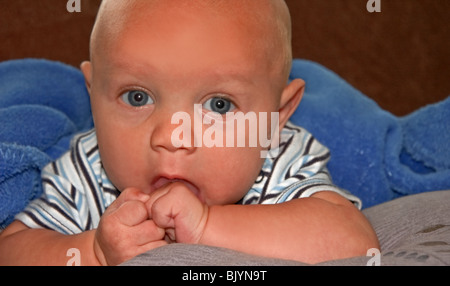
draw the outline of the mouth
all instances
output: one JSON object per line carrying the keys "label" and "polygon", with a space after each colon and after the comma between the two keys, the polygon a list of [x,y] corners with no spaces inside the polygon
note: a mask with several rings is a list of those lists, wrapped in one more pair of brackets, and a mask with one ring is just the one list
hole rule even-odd
{"label": "mouth", "polygon": [[179,182],[183,184],[198,198],[203,202],[203,200],[201,197],[200,190],[194,184],[187,180],[180,178],[171,178],[163,176],[160,176],[156,177],[152,184],[152,190],[156,190],[168,184]]}

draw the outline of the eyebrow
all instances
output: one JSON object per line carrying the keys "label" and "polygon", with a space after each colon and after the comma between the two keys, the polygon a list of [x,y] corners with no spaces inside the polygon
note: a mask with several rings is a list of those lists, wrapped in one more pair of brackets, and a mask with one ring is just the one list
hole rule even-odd
{"label": "eyebrow", "polygon": [[126,70],[124,71],[134,72],[137,70],[140,74],[144,73],[148,73],[149,68],[148,67],[141,64],[131,64],[129,63],[131,62],[120,59],[121,60],[111,60],[108,62],[108,66],[109,64],[108,70],[113,69]]}
{"label": "eyebrow", "polygon": [[255,83],[252,77],[245,75],[242,73],[238,71],[230,70],[232,71],[222,70],[216,70],[211,76],[219,79],[219,81],[233,81],[240,82],[252,85],[256,84]]}
{"label": "eyebrow", "polygon": [[[223,82],[227,81],[240,82],[245,84],[254,85],[256,84],[251,76],[245,75],[245,72],[239,71],[239,69],[230,69],[218,68],[213,70],[206,73],[209,78],[213,79],[218,82]],[[137,63],[129,64],[131,63],[122,59],[115,60],[110,61],[111,67],[122,70],[126,71],[135,75],[149,75],[154,74],[159,70],[153,66],[145,64]],[[107,69],[110,70],[110,68]],[[250,74],[250,72],[247,73]]]}

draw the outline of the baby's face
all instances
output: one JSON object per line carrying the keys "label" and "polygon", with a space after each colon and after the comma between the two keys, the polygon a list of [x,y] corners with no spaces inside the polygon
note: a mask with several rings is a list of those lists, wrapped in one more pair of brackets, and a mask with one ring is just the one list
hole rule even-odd
{"label": "baby's face", "polygon": [[[210,205],[235,203],[242,198],[251,187],[260,172],[264,160],[261,156],[262,147],[258,139],[256,147],[249,147],[250,136],[259,136],[246,127],[245,134],[238,134],[238,128],[234,128],[234,144],[227,144],[226,112],[264,113],[279,112],[280,98],[285,86],[272,72],[272,67],[263,50],[254,45],[252,27],[243,27],[242,23],[207,13],[199,8],[193,14],[181,9],[165,9],[161,7],[150,14],[137,12],[130,23],[119,33],[117,39],[108,39],[101,41],[92,57],[92,65],[84,64],[82,68],[87,80],[91,96],[92,107],[102,161],[108,176],[119,190],[135,186],[148,194],[170,181],[181,181],[204,202]],[[210,132],[223,130],[223,143],[210,147],[205,146],[205,140],[216,138]],[[177,114],[189,115],[190,122],[175,121],[172,125],[172,118]],[[184,129],[184,146],[178,146],[175,139],[180,138],[181,125]],[[205,119],[211,111],[218,112],[209,125]],[[238,147],[236,138],[246,137],[245,147]],[[271,130],[270,121],[262,122],[258,124],[266,124],[266,130]],[[190,134],[192,140],[186,140]],[[197,103],[197,114],[194,108]]]}

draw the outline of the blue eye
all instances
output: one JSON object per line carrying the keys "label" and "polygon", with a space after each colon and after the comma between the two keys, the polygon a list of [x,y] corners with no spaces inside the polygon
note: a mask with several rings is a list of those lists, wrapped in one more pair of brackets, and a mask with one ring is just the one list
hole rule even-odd
{"label": "blue eye", "polygon": [[121,95],[122,100],[127,104],[132,106],[135,107],[140,107],[144,106],[148,104],[152,104],[154,103],[152,98],[145,92],[140,90],[130,90],[132,91],[128,91]]}
{"label": "blue eye", "polygon": [[235,108],[234,104],[230,101],[224,98],[219,97],[215,97],[206,101],[203,106],[204,108],[220,114],[225,114],[229,112]]}

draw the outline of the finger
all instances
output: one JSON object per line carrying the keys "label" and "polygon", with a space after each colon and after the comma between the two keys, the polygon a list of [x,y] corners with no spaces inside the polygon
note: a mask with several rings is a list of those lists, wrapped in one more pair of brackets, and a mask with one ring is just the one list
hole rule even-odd
{"label": "finger", "polygon": [[173,210],[174,206],[171,193],[170,188],[166,188],[155,192],[153,196],[147,201],[146,205],[147,211],[148,209],[149,216],[158,226],[165,229],[170,228],[175,228],[173,217]]}
{"label": "finger", "polygon": [[114,210],[118,208],[124,203],[128,201],[140,201],[144,203],[151,197],[140,190],[136,188],[128,188],[121,192],[121,193],[117,199],[109,206],[110,211]]}
{"label": "finger", "polygon": [[169,244],[176,243],[176,240],[171,239],[169,235],[166,234],[164,238],[165,241]]}
{"label": "finger", "polygon": [[151,220],[145,220],[145,221],[139,224],[134,226],[131,228],[131,232],[135,234],[133,238],[135,242],[136,245],[142,245],[147,244],[153,241],[161,240],[164,238],[165,234],[165,230],[159,227]]}
{"label": "finger", "polygon": [[190,190],[182,183],[172,183],[156,191],[149,199],[146,204],[150,217],[158,226],[166,229],[171,228],[175,228],[175,217],[186,211],[190,212],[187,208],[193,205],[192,200],[198,201],[197,200]]}
{"label": "finger", "polygon": [[171,243],[177,242],[176,241],[176,233],[174,228],[167,228],[165,231],[165,240]]}
{"label": "finger", "polygon": [[139,224],[143,222],[148,219],[148,212],[146,207],[144,203],[140,201],[126,201],[115,210],[111,215],[115,217],[122,224],[128,226],[134,226]]}
{"label": "finger", "polygon": [[124,202],[133,200],[137,200],[145,203],[149,198],[150,196],[147,194],[146,194],[139,189],[135,188],[126,188],[121,194],[118,199],[120,198],[120,200]]}
{"label": "finger", "polygon": [[150,213],[155,224],[166,230],[166,234],[170,240],[175,240],[178,242],[185,242],[189,243],[193,242],[197,242],[203,232],[208,216],[208,207],[201,202],[184,184],[180,184],[174,183],[161,195],[154,201],[149,212]]}
{"label": "finger", "polygon": [[149,198],[145,203],[147,210],[148,210],[149,218],[152,219],[152,211],[151,211],[156,201],[165,195],[170,191],[169,184],[151,193]]}

